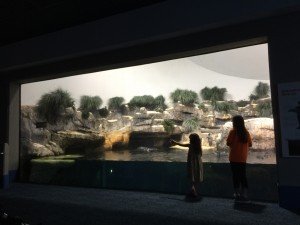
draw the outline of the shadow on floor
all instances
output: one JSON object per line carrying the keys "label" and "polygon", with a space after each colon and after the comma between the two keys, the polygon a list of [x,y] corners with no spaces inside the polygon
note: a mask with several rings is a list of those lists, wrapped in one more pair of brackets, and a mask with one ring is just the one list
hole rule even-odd
{"label": "shadow on floor", "polygon": [[179,201],[183,202],[187,202],[192,203],[201,202],[203,199],[203,197],[198,197],[196,198],[184,196],[184,197],[181,198],[177,197],[179,198],[175,197],[161,197],[163,200],[163,198],[166,199]]}
{"label": "shadow on floor", "polygon": [[267,206],[262,204],[249,202],[250,203],[243,203],[235,202],[233,208],[236,210],[248,212],[258,214],[264,213],[263,212],[265,209],[266,207]]}

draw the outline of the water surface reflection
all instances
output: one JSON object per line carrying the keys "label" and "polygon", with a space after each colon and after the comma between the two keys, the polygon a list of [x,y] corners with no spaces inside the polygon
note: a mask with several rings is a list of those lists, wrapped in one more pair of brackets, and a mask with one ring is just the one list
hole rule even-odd
{"label": "water surface reflection", "polygon": [[[101,160],[126,161],[154,161],[177,162],[186,162],[187,156],[187,150],[178,149],[174,148],[167,149],[161,150],[163,149],[147,148],[138,148],[134,149],[106,151],[96,157],[96,159]],[[274,164],[276,163],[276,157],[274,151],[261,151],[251,152],[250,150],[248,158],[248,163]],[[207,162],[220,163],[228,162],[228,153],[224,152],[218,152],[212,149],[208,150],[204,150],[202,158],[203,162]]]}

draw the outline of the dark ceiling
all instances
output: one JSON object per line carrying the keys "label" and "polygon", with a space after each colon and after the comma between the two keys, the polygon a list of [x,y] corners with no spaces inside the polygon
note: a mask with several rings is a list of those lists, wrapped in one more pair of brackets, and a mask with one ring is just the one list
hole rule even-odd
{"label": "dark ceiling", "polygon": [[89,22],[99,19],[153,4],[164,1],[165,0],[100,0],[96,1],[88,0],[5,0],[0,2],[0,25],[1,29],[0,42],[0,46],[2,46],[55,31],[66,28]]}

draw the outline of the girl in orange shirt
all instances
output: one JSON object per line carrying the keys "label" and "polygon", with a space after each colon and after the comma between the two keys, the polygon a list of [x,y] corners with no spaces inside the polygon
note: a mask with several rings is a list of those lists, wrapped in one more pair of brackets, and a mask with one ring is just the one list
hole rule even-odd
{"label": "girl in orange shirt", "polygon": [[231,129],[227,138],[227,144],[230,148],[229,159],[231,167],[233,177],[234,195],[235,200],[248,201],[248,184],[246,174],[246,164],[248,153],[248,148],[252,146],[252,139],[248,131],[245,127],[244,121],[243,117],[238,115],[233,117],[232,122],[234,127]]}

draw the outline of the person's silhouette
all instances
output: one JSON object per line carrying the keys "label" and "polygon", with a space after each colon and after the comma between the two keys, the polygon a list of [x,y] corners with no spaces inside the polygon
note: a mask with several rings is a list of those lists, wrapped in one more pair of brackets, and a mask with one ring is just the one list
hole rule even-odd
{"label": "person's silhouette", "polygon": [[199,197],[198,193],[199,189],[200,182],[204,181],[203,180],[203,165],[201,157],[202,157],[202,152],[201,139],[198,134],[194,133],[193,133],[189,135],[190,142],[185,144],[173,140],[169,140],[172,145],[177,145],[189,148],[187,158],[187,173],[190,183],[190,191],[187,195],[188,198],[194,198],[198,199]]}
{"label": "person's silhouette", "polygon": [[209,146],[212,146],[212,140],[213,142],[210,132],[207,137],[208,142]]}
{"label": "person's silhouette", "polygon": [[246,202],[249,201],[248,196],[248,183],[246,175],[246,168],[248,153],[248,148],[252,146],[252,138],[245,126],[245,123],[243,117],[239,115],[235,115],[232,119],[233,128],[230,131],[227,138],[226,143],[230,148],[229,156],[229,160],[232,172],[233,183],[234,189],[234,197],[235,201],[242,201]]}

